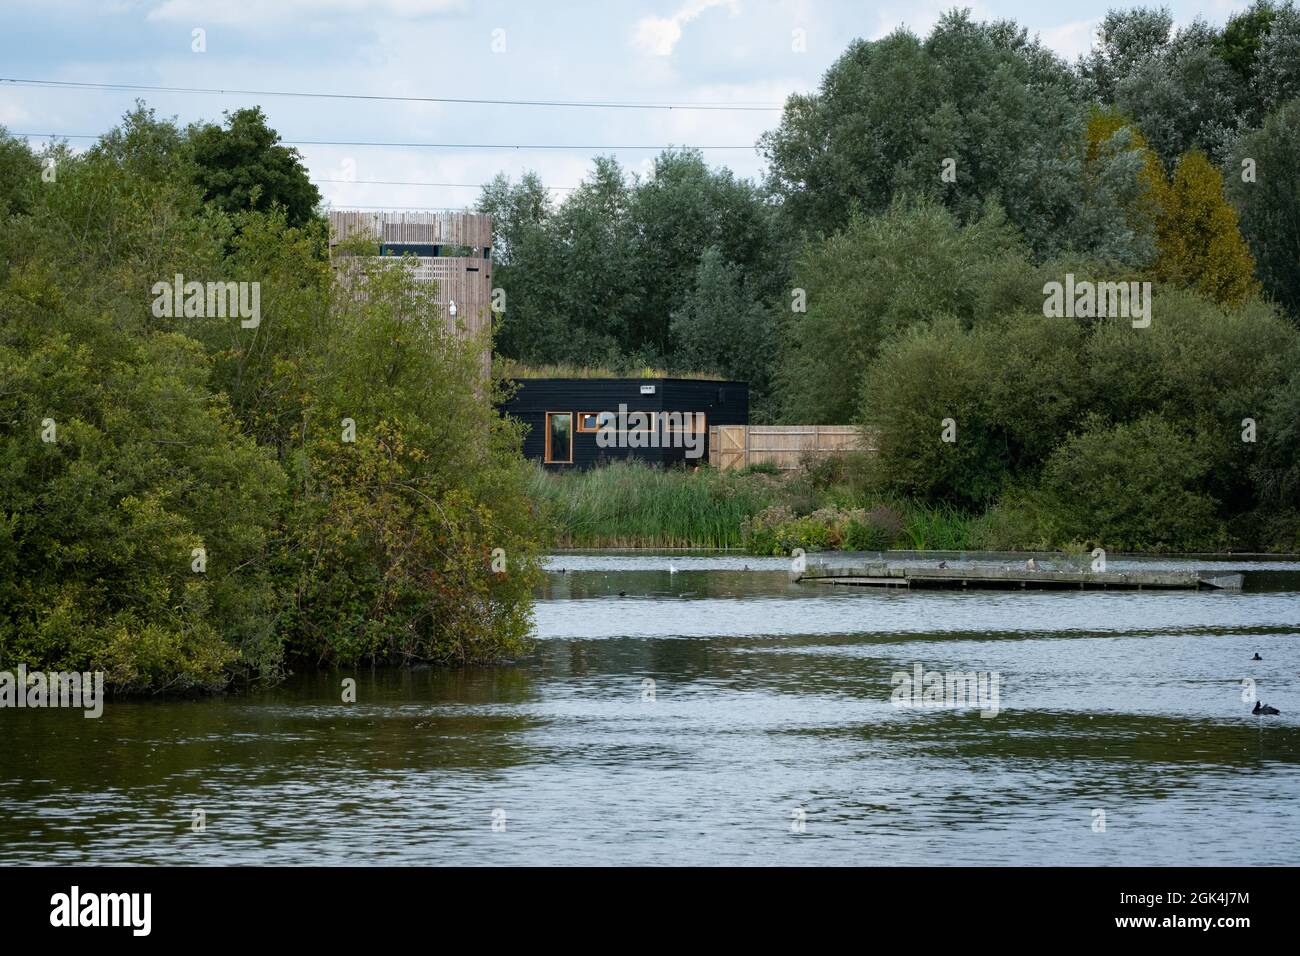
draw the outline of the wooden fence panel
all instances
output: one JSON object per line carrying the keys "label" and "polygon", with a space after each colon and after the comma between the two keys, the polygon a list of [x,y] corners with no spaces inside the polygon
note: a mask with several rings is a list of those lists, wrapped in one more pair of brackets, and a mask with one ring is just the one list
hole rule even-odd
{"label": "wooden fence panel", "polygon": [[873,450],[858,426],[841,425],[751,425],[747,426],[721,426],[710,430],[710,461],[714,466],[724,470],[764,462],[772,462],[783,470],[796,470],[805,457],[822,458],[839,455],[856,450]]}

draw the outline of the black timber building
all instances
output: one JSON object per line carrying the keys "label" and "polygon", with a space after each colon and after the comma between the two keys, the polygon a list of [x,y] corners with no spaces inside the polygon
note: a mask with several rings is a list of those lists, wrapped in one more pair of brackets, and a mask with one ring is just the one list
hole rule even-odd
{"label": "black timber building", "polygon": [[505,413],[529,426],[524,442],[524,456],[542,463],[547,470],[585,469],[610,461],[636,459],[650,464],[691,466],[708,463],[710,430],[718,425],[748,425],[749,388],[745,382],[676,378],[520,378],[514,395],[504,406]]}

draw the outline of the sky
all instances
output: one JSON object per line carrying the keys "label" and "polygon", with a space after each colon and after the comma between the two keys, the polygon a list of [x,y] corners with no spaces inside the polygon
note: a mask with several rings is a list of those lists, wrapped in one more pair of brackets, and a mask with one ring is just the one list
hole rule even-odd
{"label": "sky", "polygon": [[[879,39],[902,25],[923,36],[945,9],[968,5],[977,19],[1012,18],[1070,61],[1088,50],[1107,9],[1141,3],[1058,0],[1052,4],[987,0],[885,0],[665,0],[661,2],[477,0],[0,0],[0,123],[12,133],[67,136],[73,149],[84,146],[117,123],[137,98],[178,121],[220,120],[223,111],[260,104],[285,141],[295,143],[327,202],[336,208],[451,209],[473,206],[482,184],[501,171],[512,177],[534,170],[558,199],[590,173],[593,155],[614,155],[627,169],[646,175],[658,150],[666,146],[703,146],[706,160],[747,177],[761,177],[764,162],[754,146],[760,134],[776,125],[786,95],[814,91],[823,73],[854,38]],[[759,107],[741,110],[645,109],[311,98],[263,95],[267,91],[375,96]],[[1178,25],[1200,18],[1220,25],[1247,1],[1166,2]],[[14,85],[12,79],[245,91],[250,93],[156,92]]]}

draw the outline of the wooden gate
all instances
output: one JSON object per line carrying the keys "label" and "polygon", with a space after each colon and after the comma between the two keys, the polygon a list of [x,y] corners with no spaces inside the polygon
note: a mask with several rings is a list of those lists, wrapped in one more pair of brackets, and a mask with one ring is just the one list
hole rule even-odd
{"label": "wooden gate", "polygon": [[744,467],[747,463],[746,459],[747,443],[747,425],[731,426],[719,425],[718,430],[718,456],[717,467],[723,470]]}

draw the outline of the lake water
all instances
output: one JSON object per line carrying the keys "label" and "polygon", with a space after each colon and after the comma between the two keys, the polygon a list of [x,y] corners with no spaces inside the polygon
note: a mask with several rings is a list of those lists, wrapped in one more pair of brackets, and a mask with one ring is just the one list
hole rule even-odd
{"label": "lake water", "polygon": [[[557,555],[536,610],[536,653],[507,667],[303,674],[272,690],[194,702],[109,702],[102,719],[85,720],[78,711],[0,709],[0,863],[839,864],[1300,864],[1300,562],[1141,562],[1142,566],[1248,571],[1245,592],[905,592],[790,584],[785,560],[712,555],[588,554]],[[998,678],[998,708],[895,706],[893,674],[914,672],[980,672]],[[1281,716],[1254,718],[1242,691],[1248,679]],[[357,678],[357,703],[341,703],[341,679]]]}

